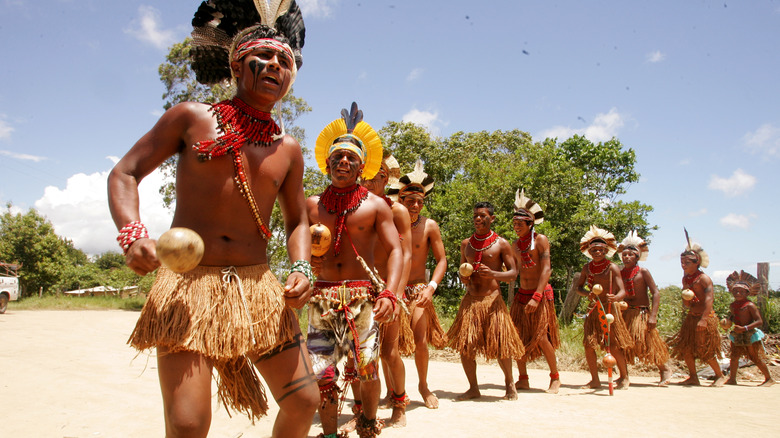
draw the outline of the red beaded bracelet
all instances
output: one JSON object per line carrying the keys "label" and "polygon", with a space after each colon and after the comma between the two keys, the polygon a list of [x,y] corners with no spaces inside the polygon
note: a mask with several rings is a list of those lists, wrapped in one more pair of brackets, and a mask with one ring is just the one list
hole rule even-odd
{"label": "red beaded bracelet", "polygon": [[125,255],[134,241],[149,237],[148,232],[144,224],[139,221],[132,221],[119,230],[120,232],[117,239],[122,249]]}
{"label": "red beaded bracelet", "polygon": [[395,294],[386,288],[385,290],[380,293],[377,297],[377,301],[382,298],[389,298],[391,301],[393,308],[393,312],[395,311],[397,298]]}

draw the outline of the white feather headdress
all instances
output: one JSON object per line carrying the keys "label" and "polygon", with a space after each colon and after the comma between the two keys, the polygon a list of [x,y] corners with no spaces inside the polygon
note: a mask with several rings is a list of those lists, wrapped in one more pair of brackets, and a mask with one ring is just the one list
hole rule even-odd
{"label": "white feather headdress", "polygon": [[688,253],[693,253],[698,259],[700,268],[707,268],[709,264],[710,260],[708,255],[701,246],[701,245],[691,240],[688,234],[687,229],[684,228],[685,235],[686,239],[686,246],[683,254]]}
{"label": "white feather headdress", "polygon": [[526,216],[532,219],[535,225],[541,224],[544,220],[544,212],[538,203],[525,196],[524,189],[517,189],[514,205],[514,216]]}
{"label": "white feather headdress", "polygon": [[396,184],[389,185],[388,193],[388,197],[396,202],[407,194],[418,194],[427,197],[431,192],[434,186],[433,178],[424,172],[423,164],[422,160],[418,159],[415,164],[414,170],[400,177]]}
{"label": "white feather headdress", "polygon": [[639,253],[639,261],[646,261],[649,251],[647,243],[640,237],[639,237],[637,232],[638,231],[634,230],[629,232],[623,240],[618,247],[617,251],[621,252],[626,249],[636,249]]}
{"label": "white feather headdress", "polygon": [[591,225],[589,230],[580,241],[580,251],[589,258],[592,258],[588,250],[594,241],[599,240],[605,242],[607,249],[607,258],[611,258],[615,253],[617,249],[617,245],[616,240],[613,234],[603,229],[598,228],[594,225]]}

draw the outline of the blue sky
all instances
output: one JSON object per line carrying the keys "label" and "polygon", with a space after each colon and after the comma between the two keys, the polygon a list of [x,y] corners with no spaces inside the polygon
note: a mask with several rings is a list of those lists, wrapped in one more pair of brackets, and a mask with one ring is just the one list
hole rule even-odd
{"label": "blue sky", "polygon": [[[777,233],[780,150],[780,44],[780,2],[761,0],[747,2],[671,1],[639,2],[611,1],[526,1],[300,0],[308,30],[302,67],[294,91],[314,108],[299,120],[307,135],[307,144],[354,99],[365,112],[365,120],[378,128],[393,119],[424,124],[434,135],[447,136],[458,131],[524,130],[537,140],[583,134],[595,142],[615,137],[636,151],[641,181],[631,186],[623,200],[638,200],[656,207],[649,220],[660,228],[653,236],[646,264],[661,286],[680,284],[679,254],[684,246],[683,226],[710,253],[711,265],[706,271],[720,284],[733,269],[755,273],[756,262],[770,262],[770,287],[780,289],[780,240]],[[0,0],[0,52],[3,56],[0,81],[0,200],[24,211],[33,206],[50,219],[58,233],[92,254],[116,249],[115,230],[107,211],[104,178],[114,163],[161,115],[163,87],[156,72],[170,45],[188,36],[197,1]],[[155,236],[168,228],[171,219],[156,196],[160,176],[153,174],[142,183],[142,218]]]}

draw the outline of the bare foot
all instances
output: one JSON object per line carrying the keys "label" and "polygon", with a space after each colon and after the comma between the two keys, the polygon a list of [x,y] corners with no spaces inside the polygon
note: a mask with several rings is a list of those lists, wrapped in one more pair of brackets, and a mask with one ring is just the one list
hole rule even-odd
{"label": "bare foot", "polygon": [[462,394],[456,397],[455,401],[462,401],[474,399],[481,397],[481,392],[477,389],[469,389],[469,390]]}
{"label": "bare foot", "polygon": [[339,431],[342,432],[348,433],[354,431],[356,428],[357,420],[360,414],[358,413],[352,418],[344,424],[339,428]]}
{"label": "bare foot", "polygon": [[725,383],[725,384],[730,385],[735,385],[736,387],[737,383],[736,378],[732,378],[730,377]]}
{"label": "bare foot", "polygon": [[530,388],[529,381],[528,379],[519,379],[515,384],[515,389],[518,390],[526,390]]}
{"label": "bare foot", "polygon": [[630,384],[628,377],[624,377],[626,378],[622,378],[618,379],[616,388],[620,390],[626,390],[629,388]]}
{"label": "bare foot", "polygon": [[405,407],[393,407],[391,418],[386,422],[386,426],[397,428],[405,427],[407,424],[405,413]]}
{"label": "bare foot", "polygon": [[671,371],[668,369],[666,369],[661,371],[660,380],[658,384],[659,387],[667,387],[670,382],[671,375]]}
{"label": "bare foot", "polygon": [[601,384],[600,380],[595,379],[584,385],[580,388],[583,389],[599,389],[601,388]]}
{"label": "bare foot", "polygon": [[767,387],[771,386],[775,384],[775,381],[770,377],[771,378],[767,378],[761,385],[758,386],[763,387]]}
{"label": "bare foot", "polygon": [[515,389],[515,385],[511,383],[507,383],[509,384],[506,384],[506,391],[505,396],[501,399],[506,400],[516,400],[518,399],[517,390]]}
{"label": "bare foot", "polygon": [[725,376],[720,376],[709,386],[714,387],[723,387],[727,380]]}
{"label": "bare foot", "polygon": [[699,380],[697,376],[692,376],[687,379],[683,381],[678,383],[679,385],[688,386],[699,386],[700,384]]}
{"label": "bare foot", "polygon": [[557,394],[561,385],[560,379],[553,379],[555,380],[551,380],[548,390],[546,390],[546,393],[555,394]]}
{"label": "bare foot", "polygon": [[427,389],[424,391],[419,391],[422,397],[426,407],[430,409],[437,409],[439,406],[439,401],[436,395],[431,392],[431,391]]}

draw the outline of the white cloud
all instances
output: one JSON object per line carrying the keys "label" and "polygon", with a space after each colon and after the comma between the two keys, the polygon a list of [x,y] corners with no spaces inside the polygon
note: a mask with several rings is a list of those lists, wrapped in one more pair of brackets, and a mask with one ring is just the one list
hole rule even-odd
{"label": "white cloud", "polygon": [[731,197],[737,196],[743,194],[753,188],[758,180],[755,177],[746,173],[740,169],[736,169],[730,178],[722,178],[712,174],[708,187],[713,190],[718,190],[723,192],[726,196]]}
{"label": "white cloud", "polygon": [[420,68],[414,68],[408,75],[406,79],[406,80],[410,82],[419,79],[424,71],[424,69]]}
{"label": "white cloud", "polygon": [[134,19],[124,31],[126,33],[145,43],[150,44],[159,49],[166,49],[171,45],[176,42],[175,30],[161,28],[161,15],[158,9],[151,6],[140,5],[138,11],[138,18]]}
{"label": "white cloud", "polygon": [[10,151],[4,150],[0,150],[0,155],[7,156],[16,159],[20,160],[38,162],[42,161],[46,159],[45,157],[38,156],[26,154],[17,153]]}
{"label": "white cloud", "polygon": [[[67,181],[65,189],[52,186],[46,187],[43,197],[35,202],[36,209],[50,220],[59,236],[72,240],[75,246],[91,255],[120,250],[116,240],[117,230],[111,218],[107,201],[107,170],[88,175],[81,173],[71,176]],[[172,213],[163,206],[161,196],[158,192],[163,180],[161,173],[156,170],[145,178],[139,186],[141,219],[147,227],[151,236],[158,236],[170,227]],[[116,157],[109,157],[112,161],[116,161]]]}
{"label": "white cloud", "polygon": [[422,111],[413,108],[402,117],[402,122],[408,122],[423,126],[434,136],[438,136],[441,131],[437,125],[441,123],[438,112]]}
{"label": "white cloud", "polygon": [[657,63],[662,61],[665,59],[666,55],[659,51],[656,51],[649,53],[646,57],[647,62],[652,63]]}
{"label": "white cloud", "polygon": [[747,133],[743,138],[743,141],[746,147],[756,153],[765,154],[770,157],[776,156],[780,156],[780,128],[768,123],[759,127],[756,131]]}
{"label": "white cloud", "polygon": [[693,217],[697,217],[706,215],[708,210],[705,208],[700,209],[695,211],[689,212],[688,216]]}
{"label": "white cloud", "polygon": [[723,226],[729,228],[738,227],[736,228],[747,229],[750,227],[750,221],[752,216],[741,215],[739,214],[731,213],[719,219],[719,223]]}
{"label": "white cloud", "polygon": [[563,126],[557,126],[541,132],[536,138],[557,138],[561,140],[567,139],[575,135],[583,135],[589,140],[596,143],[608,141],[618,136],[618,131],[622,128],[625,123],[624,116],[619,113],[616,108],[612,108],[608,113],[599,113],[595,118],[592,124],[584,128],[579,129]]}
{"label": "white cloud", "polygon": [[[14,129],[9,123],[2,119],[0,119],[0,140],[9,139]],[[4,118],[5,116],[4,115],[0,115],[0,117]]]}
{"label": "white cloud", "polygon": [[711,273],[710,276],[714,284],[726,285],[726,278],[734,271],[720,270],[716,270]]}
{"label": "white cloud", "polygon": [[332,11],[332,7],[339,2],[336,0],[299,0],[297,2],[305,18],[314,17],[319,17],[321,18],[330,16]]}

